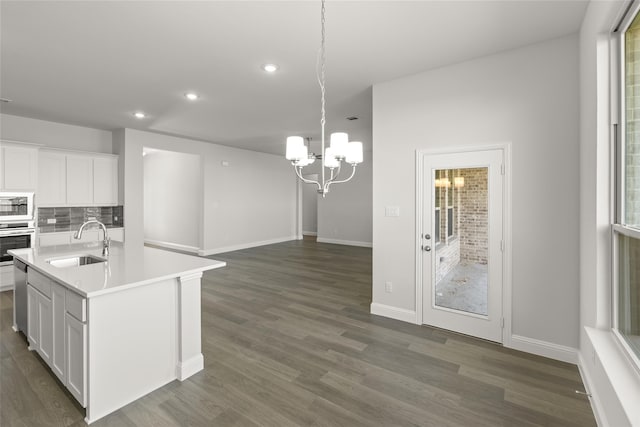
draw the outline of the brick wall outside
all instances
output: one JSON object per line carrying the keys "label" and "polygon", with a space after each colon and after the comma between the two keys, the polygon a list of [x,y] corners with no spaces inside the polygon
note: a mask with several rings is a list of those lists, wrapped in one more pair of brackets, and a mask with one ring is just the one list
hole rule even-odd
{"label": "brick wall outside", "polygon": [[637,18],[626,33],[626,80],[625,85],[626,107],[626,150],[625,175],[625,216],[624,220],[625,224],[640,226],[640,23]]}
{"label": "brick wall outside", "polygon": [[448,273],[460,263],[460,239],[453,239],[446,244],[442,243],[436,247],[436,283],[440,282]]}
{"label": "brick wall outside", "polygon": [[460,249],[460,259],[464,262],[486,264],[488,257],[488,179],[487,168],[460,169],[459,176],[464,176],[464,185],[459,192],[460,204],[459,227]]}
{"label": "brick wall outside", "polygon": [[[464,186],[456,189],[453,184],[447,188],[436,189],[436,203],[440,208],[440,224],[435,224],[440,230],[440,242],[436,247],[436,282],[438,282],[461,262],[486,264],[488,260],[488,168],[470,168],[466,169],[440,171],[435,175],[439,178],[447,177],[452,184],[455,177],[463,176],[464,180]],[[453,206],[454,233],[452,237],[447,237],[447,208]]]}

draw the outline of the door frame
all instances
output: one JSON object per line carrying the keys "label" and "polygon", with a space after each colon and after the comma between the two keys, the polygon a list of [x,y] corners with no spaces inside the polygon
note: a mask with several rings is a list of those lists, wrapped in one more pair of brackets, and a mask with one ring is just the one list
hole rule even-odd
{"label": "door frame", "polygon": [[415,304],[416,324],[423,325],[423,265],[422,246],[424,203],[424,167],[422,159],[426,155],[440,155],[445,154],[468,153],[491,150],[502,150],[504,163],[503,186],[503,274],[502,313],[504,321],[502,332],[502,346],[511,347],[512,327],[512,219],[511,142],[497,144],[446,148],[438,149],[418,149],[415,156],[416,166],[415,225],[416,229],[415,240]]}

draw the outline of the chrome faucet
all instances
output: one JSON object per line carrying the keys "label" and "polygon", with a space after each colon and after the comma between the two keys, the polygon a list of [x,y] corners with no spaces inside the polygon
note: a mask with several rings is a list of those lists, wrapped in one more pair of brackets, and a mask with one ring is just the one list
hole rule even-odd
{"label": "chrome faucet", "polygon": [[101,222],[94,219],[92,219],[83,223],[74,235],[74,239],[80,239],[84,230],[86,226],[94,224],[103,229],[104,234],[103,247],[102,256],[109,256],[110,242],[110,237],[109,239],[106,226]]}

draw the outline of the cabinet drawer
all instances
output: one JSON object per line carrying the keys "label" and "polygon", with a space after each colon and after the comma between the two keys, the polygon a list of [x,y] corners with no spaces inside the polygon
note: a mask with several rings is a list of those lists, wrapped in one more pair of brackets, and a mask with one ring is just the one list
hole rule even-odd
{"label": "cabinet drawer", "polygon": [[46,296],[50,299],[51,297],[51,283],[49,279],[45,276],[37,271],[29,268],[27,278],[29,284]]}
{"label": "cabinet drawer", "polygon": [[82,322],[86,322],[86,299],[75,293],[71,291],[67,290],[66,293],[66,311],[77,319]]}

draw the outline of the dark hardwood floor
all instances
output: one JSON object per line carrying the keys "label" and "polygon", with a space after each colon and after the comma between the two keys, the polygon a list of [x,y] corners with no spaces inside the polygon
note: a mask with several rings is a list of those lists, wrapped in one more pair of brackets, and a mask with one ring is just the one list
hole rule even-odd
{"label": "dark hardwood floor", "polygon": [[[436,329],[414,325],[370,315],[371,289],[371,249],[324,244],[303,240],[212,256],[228,262],[228,268],[206,273],[202,284],[202,326],[205,370],[182,382],[173,382],[92,425],[99,426],[425,426],[589,426],[596,425],[587,399],[574,391],[584,389],[575,366],[503,348],[497,345]],[[0,424],[4,426],[83,426],[84,413],[37,356],[27,350],[25,338],[11,331],[12,292],[0,293]]]}

